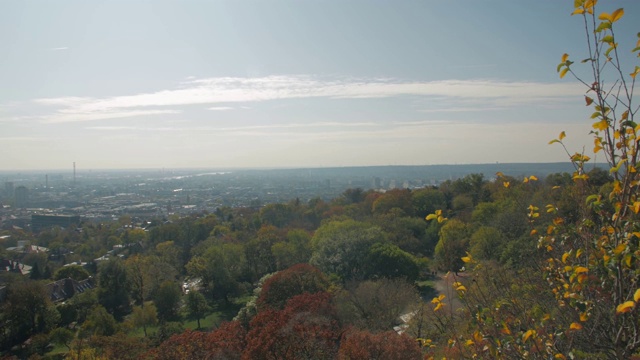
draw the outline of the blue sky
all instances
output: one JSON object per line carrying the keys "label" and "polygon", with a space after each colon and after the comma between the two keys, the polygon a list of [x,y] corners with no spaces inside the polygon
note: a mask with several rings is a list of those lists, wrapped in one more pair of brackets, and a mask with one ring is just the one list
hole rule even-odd
{"label": "blue sky", "polygon": [[[591,150],[589,109],[583,106],[583,88],[571,78],[559,79],[555,69],[565,51],[577,59],[587,57],[581,18],[570,16],[573,0],[515,1],[511,0],[293,1],[116,0],[106,1],[4,1],[0,2],[0,160],[0,170],[69,168],[74,160],[80,168],[298,167],[566,161],[562,148],[546,144],[565,129],[570,151]],[[625,7],[626,15],[616,24],[620,45],[630,72],[637,61],[629,51],[635,44],[640,5],[634,0],[599,1],[600,12]]]}

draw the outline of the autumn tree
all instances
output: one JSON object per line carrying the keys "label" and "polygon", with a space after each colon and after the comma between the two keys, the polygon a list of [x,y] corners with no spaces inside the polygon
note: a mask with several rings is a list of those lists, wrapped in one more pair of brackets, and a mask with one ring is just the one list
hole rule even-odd
{"label": "autumn tree", "polygon": [[341,333],[341,327],[337,319],[334,307],[331,302],[331,294],[324,292],[314,294],[304,293],[288,300],[283,310],[276,310],[268,309],[260,312],[252,319],[247,336],[247,347],[241,358],[250,360],[310,359],[334,359],[337,352],[337,346]]}
{"label": "autumn tree", "polygon": [[399,318],[402,314],[410,312],[419,301],[419,297],[414,286],[402,279],[388,279],[384,278],[379,280],[348,284],[345,289],[339,292],[336,300],[339,314],[343,323],[351,324],[359,328],[376,332],[390,330],[399,322]]}
{"label": "autumn tree", "polygon": [[341,360],[367,360],[374,359],[397,360],[419,360],[424,358],[421,349],[416,340],[406,335],[400,335],[393,331],[388,331],[375,334],[366,331],[352,330],[343,335],[337,358]]}
{"label": "autumn tree", "polygon": [[307,264],[299,264],[277,273],[265,281],[257,301],[257,305],[262,308],[282,309],[287,301],[294,296],[306,293],[315,293],[325,291],[329,288],[329,280],[316,268]]}

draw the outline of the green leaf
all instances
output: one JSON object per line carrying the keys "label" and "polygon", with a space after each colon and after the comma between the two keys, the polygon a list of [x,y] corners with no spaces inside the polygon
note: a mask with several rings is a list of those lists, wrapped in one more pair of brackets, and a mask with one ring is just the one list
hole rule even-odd
{"label": "green leaf", "polygon": [[596,28],[595,32],[597,33],[601,32],[606,29],[610,29],[612,28],[611,23],[607,22],[601,22],[599,26]]}
{"label": "green leaf", "polygon": [[559,63],[561,64],[558,64],[557,68],[557,72],[560,72],[561,68],[566,65],[563,63]]}
{"label": "green leaf", "polygon": [[604,36],[601,40],[601,42],[609,43],[610,44],[614,42],[614,40],[613,36],[609,35]]}
{"label": "green leaf", "polygon": [[582,63],[585,63],[590,61],[594,61],[593,60],[592,58],[586,58],[588,59],[584,59],[580,62]]}

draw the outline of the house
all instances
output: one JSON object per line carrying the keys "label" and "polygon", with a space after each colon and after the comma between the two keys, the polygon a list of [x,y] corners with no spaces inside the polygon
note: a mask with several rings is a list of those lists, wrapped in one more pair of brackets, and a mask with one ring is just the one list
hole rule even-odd
{"label": "house", "polygon": [[93,279],[91,277],[81,281],[77,281],[73,279],[69,278],[63,279],[47,284],[46,287],[49,293],[52,302],[59,302],[64,301],[70,298],[76,294],[84,292],[95,287]]}

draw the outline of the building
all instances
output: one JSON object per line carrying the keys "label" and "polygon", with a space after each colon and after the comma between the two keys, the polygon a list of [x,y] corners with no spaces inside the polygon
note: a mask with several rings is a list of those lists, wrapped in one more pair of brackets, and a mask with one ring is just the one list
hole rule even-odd
{"label": "building", "polygon": [[17,186],[19,187],[15,188],[14,195],[14,202],[15,208],[26,208],[28,203],[28,189],[24,186]]}
{"label": "building", "polygon": [[37,232],[50,227],[57,227],[67,228],[73,225],[76,225],[80,223],[80,216],[74,215],[32,215],[31,223],[31,227],[33,232]]}
{"label": "building", "polygon": [[67,278],[47,284],[46,287],[49,293],[50,298],[52,302],[60,302],[68,299],[75,295],[75,294],[82,293],[87,290],[94,288],[94,283],[92,278],[87,279],[79,281],[74,280],[70,278]]}

